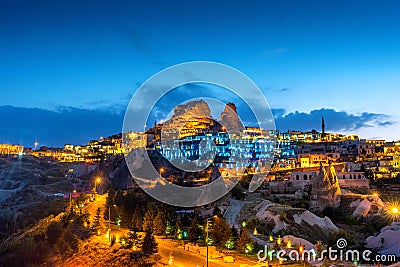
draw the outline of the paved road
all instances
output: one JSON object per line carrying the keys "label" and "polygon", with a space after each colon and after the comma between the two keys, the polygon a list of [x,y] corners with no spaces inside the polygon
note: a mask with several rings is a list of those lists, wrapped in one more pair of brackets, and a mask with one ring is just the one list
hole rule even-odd
{"label": "paved road", "polygon": [[238,230],[240,227],[240,226],[237,220],[237,217],[241,210],[244,205],[249,203],[250,202],[237,200],[231,198],[230,201],[230,205],[226,211],[224,215],[224,217],[229,225],[231,226],[235,226]]}
{"label": "paved road", "polygon": [[[250,203],[249,201],[241,201],[233,199],[229,199],[231,204],[224,215],[224,217],[230,226],[235,226],[239,231],[240,227],[240,222],[237,221],[238,218],[237,218],[240,212],[244,205]],[[253,235],[250,235],[253,240],[257,243],[262,246],[267,245],[272,245],[267,241],[263,240]]]}
{"label": "paved road", "polygon": [[[172,257],[172,262],[170,266],[179,267],[201,267],[206,266],[206,257],[185,250],[181,248],[178,248],[176,243],[168,240],[157,239],[159,251],[158,252],[162,257],[162,263],[167,265],[171,255]],[[223,263],[222,258],[217,260],[209,260],[209,267],[213,267],[230,266],[234,267],[239,266],[240,263],[236,262],[237,263]]]}
{"label": "paved road", "polygon": [[[91,202],[89,202],[87,206],[87,210],[90,215],[94,217],[96,214],[98,208],[102,209],[101,210],[101,215],[103,211],[104,212],[107,195],[108,194],[105,194],[101,195],[97,195],[95,201]],[[102,215],[101,217],[103,217]]]}

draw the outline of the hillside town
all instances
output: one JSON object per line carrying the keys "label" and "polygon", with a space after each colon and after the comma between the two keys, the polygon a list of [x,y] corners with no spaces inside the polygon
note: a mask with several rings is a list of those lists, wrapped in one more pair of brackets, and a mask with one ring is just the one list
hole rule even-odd
{"label": "hillside town", "polygon": [[[313,251],[317,258],[290,260],[292,266],[331,266],[337,264],[344,266],[374,266],[364,259],[338,260],[322,256],[324,248],[337,247],[341,239],[348,241],[348,248],[371,251],[377,257],[383,255],[388,258],[382,264],[391,264],[399,257],[400,205],[398,201],[400,161],[400,142],[362,139],[357,134],[347,135],[325,132],[330,122],[321,117],[321,129],[304,132],[268,130],[241,125],[234,103],[228,103],[219,119],[210,119],[208,105],[202,100],[176,107],[173,116],[162,123],[156,123],[143,132],[127,132],[91,141],[86,145],[67,144],[63,148],[39,147],[32,149],[17,145],[0,144],[0,156],[2,167],[2,209],[3,233],[9,233],[2,251],[12,251],[12,244],[24,244],[30,240],[21,230],[25,227],[45,227],[42,245],[48,247],[54,225],[64,224],[64,234],[73,236],[76,240],[69,244],[69,253],[54,252],[54,244],[46,255],[46,262],[66,262],[68,266],[101,265],[95,258],[88,258],[98,246],[104,255],[114,255],[101,260],[109,263],[118,256],[119,264],[132,264],[132,258],[140,266],[194,266],[206,262],[213,266],[277,266],[283,264],[282,259],[273,255],[259,258],[263,249],[283,249],[288,253],[293,249],[298,252]],[[124,156],[136,153],[139,149],[146,150],[161,178],[181,186],[201,186],[212,182],[219,175],[232,174],[240,179],[230,193],[204,206],[188,208],[173,207],[154,200],[143,192],[128,169]],[[204,148],[213,149],[214,162],[199,173],[184,172],[169,161],[196,160],[206,154]],[[254,193],[248,187],[253,175],[264,174],[262,183]],[[43,208],[39,203],[49,203],[45,213],[32,218],[32,210]],[[162,137],[175,135],[179,137],[169,143],[163,142]],[[7,257],[3,257],[3,264],[14,258],[12,253]],[[84,251],[80,247],[81,242],[86,243]],[[230,131],[233,124],[238,130],[234,132]],[[160,179],[157,186],[166,186]],[[202,115],[193,118],[192,114]]]}
{"label": "hillside town", "polygon": [[[363,187],[368,186],[367,179],[394,178],[400,173],[400,141],[390,141],[374,139],[363,139],[356,134],[345,135],[338,133],[329,133],[325,131],[325,119],[321,117],[321,131],[311,130],[306,132],[290,130],[285,132],[276,130],[266,131],[256,127],[244,127],[238,139],[246,142],[251,138],[256,144],[258,139],[273,136],[275,143],[273,165],[265,181],[300,181],[295,183],[305,183],[312,181],[321,164],[326,165],[330,164],[336,168],[340,183],[346,188],[346,184]],[[129,132],[100,138],[89,142],[85,145],[66,144],[61,148],[42,146],[35,149],[25,148],[21,145],[0,144],[0,154],[19,155],[30,155],[40,158],[54,159],[60,162],[77,163],[81,162],[89,164],[109,159],[118,155],[124,155],[133,149],[146,147],[160,152],[168,159],[173,152],[169,151],[162,151],[160,142],[163,123],[155,124],[144,132]],[[200,118],[196,121],[191,121],[189,127],[181,129],[179,138],[186,141],[185,149],[192,147],[187,152],[191,155],[195,155],[199,149],[198,144],[202,139],[211,139],[217,142],[219,155],[225,153],[229,144],[229,138],[231,137],[221,125],[216,125],[212,120]],[[232,102],[227,105],[237,108]],[[123,145],[124,140],[129,145]],[[192,144],[196,144],[193,148]]]}

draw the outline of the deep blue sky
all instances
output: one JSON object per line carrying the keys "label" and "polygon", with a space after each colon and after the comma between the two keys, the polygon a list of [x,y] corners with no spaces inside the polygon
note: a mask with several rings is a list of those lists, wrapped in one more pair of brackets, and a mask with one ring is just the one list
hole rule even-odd
{"label": "deep blue sky", "polygon": [[122,114],[136,88],[154,73],[174,64],[196,60],[208,60],[227,64],[244,72],[262,89],[276,114],[277,126],[282,129],[311,129],[320,127],[320,115],[325,114],[328,131],[356,132],[367,138],[381,137],[398,140],[400,135],[398,100],[400,95],[400,2],[396,1],[140,1],[18,1],[1,1],[0,9],[0,142],[22,143],[31,146],[37,134],[40,144],[59,145],[66,143],[83,143],[92,138],[119,132],[122,126]]}

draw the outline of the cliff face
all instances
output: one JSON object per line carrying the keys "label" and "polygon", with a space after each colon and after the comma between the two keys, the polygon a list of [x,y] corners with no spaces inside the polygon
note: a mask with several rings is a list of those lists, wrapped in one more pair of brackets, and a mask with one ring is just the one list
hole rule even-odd
{"label": "cliff face", "polygon": [[220,121],[223,126],[230,132],[238,132],[243,131],[244,127],[239,118],[237,113],[235,104],[231,103],[227,103],[224,110],[221,114],[220,117]]}
{"label": "cliff face", "polygon": [[121,155],[117,155],[114,159],[112,163],[108,166],[107,171],[110,178],[110,181],[113,186],[120,189],[127,189],[132,187],[133,185],[133,179],[130,173],[123,156]]}

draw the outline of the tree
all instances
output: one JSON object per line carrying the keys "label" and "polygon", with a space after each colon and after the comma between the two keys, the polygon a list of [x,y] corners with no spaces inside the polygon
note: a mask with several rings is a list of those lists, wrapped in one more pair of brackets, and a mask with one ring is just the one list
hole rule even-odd
{"label": "tree", "polygon": [[238,240],[237,247],[238,248],[240,252],[248,254],[247,253],[252,252],[254,245],[253,241],[248,233],[246,229],[242,229]]}
{"label": "tree", "polygon": [[130,231],[128,235],[127,242],[127,248],[131,248],[135,247],[138,248],[140,244],[140,241],[136,231]]}
{"label": "tree", "polygon": [[158,245],[151,230],[147,230],[145,236],[143,240],[142,247],[142,252],[148,254],[150,254],[157,253],[158,249]]}
{"label": "tree", "polygon": [[117,211],[114,207],[113,209],[113,205],[117,205],[116,204],[114,197],[116,193],[115,192],[111,187],[108,191],[108,194],[106,199],[106,203],[104,211],[104,218],[105,220],[109,220],[109,209],[110,211],[111,218],[116,218],[117,216]]}
{"label": "tree", "polygon": [[213,216],[216,216],[221,218],[222,216],[221,210],[217,207],[219,206],[215,206],[213,210]]}
{"label": "tree", "polygon": [[231,190],[232,199],[233,198],[239,200],[244,200],[245,198],[245,196],[243,188],[238,184]]}
{"label": "tree", "polygon": [[236,239],[239,237],[239,233],[235,226],[232,226],[231,229],[231,236]]}
{"label": "tree", "polygon": [[231,236],[231,230],[229,226],[226,222],[225,219],[217,217],[217,218],[214,219],[214,223],[212,227],[211,234],[211,235],[213,239],[216,244],[225,244],[226,240],[227,242]]}
{"label": "tree", "polygon": [[166,218],[165,214],[163,210],[160,210],[157,214],[157,215],[154,220],[154,231],[156,235],[165,235],[166,233]]}
{"label": "tree", "polygon": [[180,215],[179,215],[175,225],[175,237],[180,240],[183,238],[182,224],[182,220]]}
{"label": "tree", "polygon": [[95,227],[99,227],[100,225],[100,217],[101,211],[100,207],[99,207],[96,212],[96,214],[94,218],[93,226]]}
{"label": "tree", "polygon": [[200,238],[202,234],[202,230],[200,229],[199,224],[197,217],[198,216],[195,216],[191,223],[191,224],[188,230],[188,238],[191,242],[195,242]]}
{"label": "tree", "polygon": [[134,231],[138,231],[142,230],[142,228],[143,222],[141,209],[139,205],[136,205],[136,207],[133,214],[132,221],[132,225],[131,223],[132,228]]}
{"label": "tree", "polygon": [[287,213],[286,212],[282,212],[279,216],[279,219],[283,222],[289,223],[287,222],[289,222],[287,217]]}
{"label": "tree", "polygon": [[149,209],[148,209],[145,214],[143,221],[143,229],[144,231],[153,230],[154,224],[154,218],[155,218],[153,210]]}
{"label": "tree", "polygon": [[318,240],[316,244],[315,243],[314,248],[316,252],[318,257],[320,257],[321,254],[323,250],[327,249],[327,247],[321,242],[323,241]]}

